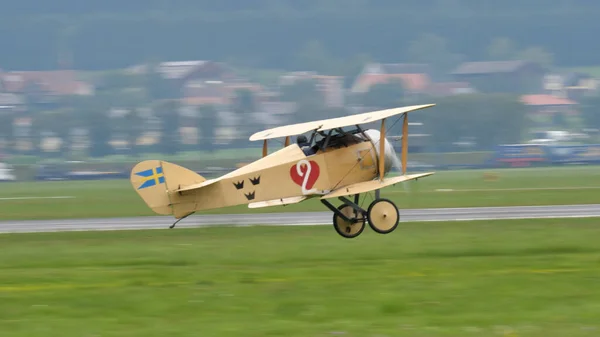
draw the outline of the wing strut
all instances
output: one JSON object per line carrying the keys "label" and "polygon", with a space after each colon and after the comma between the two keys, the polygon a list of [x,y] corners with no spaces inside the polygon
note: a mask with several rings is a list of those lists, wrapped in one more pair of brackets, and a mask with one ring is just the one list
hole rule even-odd
{"label": "wing strut", "polygon": [[267,156],[267,139],[264,139],[263,143],[262,156],[265,157]]}
{"label": "wing strut", "polygon": [[402,149],[401,158],[402,174],[404,175],[406,172],[407,155],[408,149],[407,145],[408,141],[408,119],[407,117],[408,113],[405,113],[404,116],[402,134],[402,144],[401,142]]}
{"label": "wing strut", "polygon": [[385,118],[381,120],[381,127],[379,144],[380,146],[379,165],[379,169],[380,181],[384,181],[385,155],[385,131],[386,133],[385,126]]}
{"label": "wing strut", "polygon": [[290,136],[286,136],[285,141],[284,147],[286,147],[290,145]]}

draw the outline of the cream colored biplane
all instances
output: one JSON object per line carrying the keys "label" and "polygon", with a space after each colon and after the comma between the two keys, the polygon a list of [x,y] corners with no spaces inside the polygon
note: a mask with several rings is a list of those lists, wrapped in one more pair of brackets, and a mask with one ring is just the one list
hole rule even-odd
{"label": "cream colored biplane", "polygon": [[[380,198],[379,189],[430,175],[434,172],[406,175],[408,121],[407,116],[409,112],[431,107],[435,104],[426,104],[383,110],[323,120],[278,127],[253,134],[249,141],[263,141],[263,157],[251,163],[218,178],[209,180],[190,170],[171,163],[159,160],[149,160],[138,163],[131,172],[131,182],[134,188],[149,207],[158,214],[174,216],[177,220],[171,228],[180,220],[198,211],[248,204],[249,208],[289,205],[316,197],[333,212],[333,225],[338,234],[346,238],[355,238],[363,232],[366,221],[376,233],[387,234],[396,229],[400,220],[398,208],[391,200]],[[400,164],[391,143],[386,139],[385,120],[395,116],[403,117],[401,159]],[[267,139],[285,138],[285,146],[269,155],[267,149]],[[366,210],[359,206],[359,195],[375,191],[375,197]],[[385,177],[395,163],[401,165],[402,175]],[[372,129],[363,130],[360,125],[381,121],[380,130]],[[338,198],[343,203],[337,208],[327,200]],[[297,143],[290,143],[290,136],[297,136]]]}

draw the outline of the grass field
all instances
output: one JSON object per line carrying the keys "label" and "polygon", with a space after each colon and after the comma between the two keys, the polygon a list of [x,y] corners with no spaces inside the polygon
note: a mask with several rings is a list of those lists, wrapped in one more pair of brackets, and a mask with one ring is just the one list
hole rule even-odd
{"label": "grass field", "polygon": [[302,227],[267,227],[184,229],[169,231],[131,231],[1,235],[0,282],[0,336],[105,336],[303,336],[571,336],[597,336],[600,332],[600,248],[598,244],[600,229],[596,219],[550,220],[549,219],[452,223],[404,223],[392,234],[383,236],[368,230],[355,240],[341,239],[330,226]]}
{"label": "grass field", "polygon": [[[600,203],[600,170],[597,166],[591,167],[521,169],[490,170],[443,171],[421,180],[384,189],[381,195],[395,201],[400,208],[461,207],[527,205],[580,204]],[[0,220],[18,219],[116,217],[154,215],[142,201],[127,180],[109,181],[35,182],[0,183]],[[328,210],[317,200],[311,200],[295,205],[250,210],[244,206],[209,211],[205,213],[275,212],[290,211],[324,211]],[[484,176],[487,172],[496,175],[496,180],[488,181]],[[372,199],[368,196],[363,202],[363,206],[367,206]],[[65,199],[39,199],[49,197],[70,197]]]}

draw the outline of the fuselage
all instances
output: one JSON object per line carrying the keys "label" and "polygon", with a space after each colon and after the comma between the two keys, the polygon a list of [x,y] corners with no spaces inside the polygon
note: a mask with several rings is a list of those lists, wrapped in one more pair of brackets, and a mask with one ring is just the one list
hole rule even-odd
{"label": "fuselage", "polygon": [[[354,134],[338,138],[311,155],[306,155],[297,144],[292,144],[252,163],[236,170],[218,179],[209,185],[193,191],[174,194],[171,195],[171,203],[175,212],[181,214],[188,212],[205,210],[254,203],[301,197],[308,198],[321,196],[344,186],[375,179],[379,174],[379,132],[375,130],[366,130],[364,134]],[[386,173],[392,168],[396,153],[387,139],[384,150],[385,162],[384,169]]]}

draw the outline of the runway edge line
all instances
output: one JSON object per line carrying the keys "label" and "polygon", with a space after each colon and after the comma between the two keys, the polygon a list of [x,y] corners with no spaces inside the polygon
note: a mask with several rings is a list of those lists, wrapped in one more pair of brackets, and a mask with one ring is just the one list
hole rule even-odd
{"label": "runway edge line", "polygon": [[[445,208],[415,209],[400,209],[401,222],[433,222],[535,219],[566,218],[579,218],[600,217],[600,204],[584,205],[525,206],[503,207]],[[0,234],[82,231],[105,231],[128,230],[157,229],[166,229],[173,222],[170,217],[148,217],[116,218],[34,220],[12,221],[0,221]],[[330,212],[297,212],[293,213],[260,213],[238,214],[212,214],[192,216],[178,225],[179,228],[193,228],[223,226],[308,226],[331,225],[332,216]]]}

